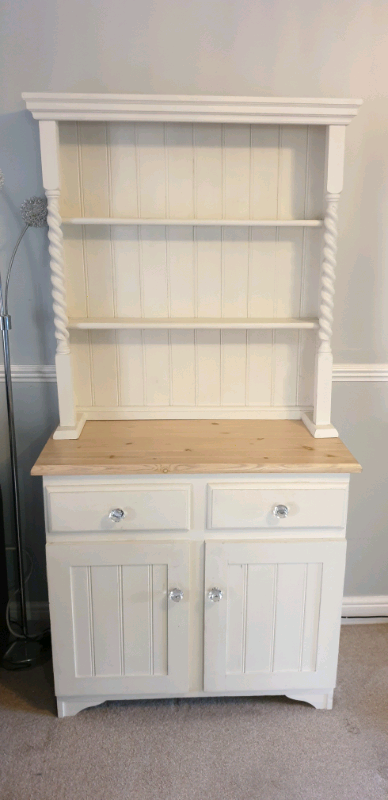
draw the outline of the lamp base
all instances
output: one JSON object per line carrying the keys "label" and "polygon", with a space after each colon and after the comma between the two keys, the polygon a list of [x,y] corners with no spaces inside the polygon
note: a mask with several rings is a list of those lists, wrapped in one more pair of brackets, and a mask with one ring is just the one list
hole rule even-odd
{"label": "lamp base", "polygon": [[8,670],[17,670],[32,667],[47,660],[50,655],[50,636],[46,635],[39,640],[17,640],[12,643],[4,654],[2,661],[2,666]]}

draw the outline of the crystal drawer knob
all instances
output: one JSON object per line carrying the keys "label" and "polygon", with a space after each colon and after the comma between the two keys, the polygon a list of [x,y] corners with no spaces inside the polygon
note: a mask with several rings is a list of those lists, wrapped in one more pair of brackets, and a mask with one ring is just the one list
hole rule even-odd
{"label": "crystal drawer knob", "polygon": [[121,521],[125,516],[125,512],[122,509],[118,508],[114,508],[109,514],[109,519],[117,523]]}
{"label": "crystal drawer knob", "polygon": [[177,588],[172,588],[174,589],[170,590],[169,595],[170,599],[174,602],[179,602],[183,599],[184,595],[183,591],[181,589]]}
{"label": "crystal drawer knob", "polygon": [[218,602],[222,599],[223,595],[223,594],[222,590],[214,587],[208,592],[208,598],[213,602]]}
{"label": "crystal drawer knob", "polygon": [[273,508],[273,512],[274,516],[280,519],[285,519],[290,511],[286,505],[283,505],[279,504],[281,505],[277,505]]}

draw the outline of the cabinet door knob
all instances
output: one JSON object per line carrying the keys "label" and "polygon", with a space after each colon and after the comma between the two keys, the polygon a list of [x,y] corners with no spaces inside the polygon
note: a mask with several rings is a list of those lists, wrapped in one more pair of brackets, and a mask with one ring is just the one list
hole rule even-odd
{"label": "cabinet door knob", "polygon": [[183,591],[181,589],[177,588],[173,588],[169,593],[169,598],[174,602],[179,602],[183,599],[184,595]]}
{"label": "cabinet door knob", "polygon": [[273,508],[273,512],[274,516],[280,519],[285,519],[289,512],[289,508],[285,505],[283,505],[279,504],[281,505],[277,505]]}
{"label": "cabinet door knob", "polygon": [[213,586],[208,593],[208,599],[212,601],[213,602],[218,602],[222,599],[223,595],[223,593],[221,589],[214,587]]}
{"label": "cabinet door knob", "polygon": [[115,508],[110,511],[109,515],[109,519],[115,522],[119,522],[120,521],[125,517],[125,513],[122,509],[118,508]]}

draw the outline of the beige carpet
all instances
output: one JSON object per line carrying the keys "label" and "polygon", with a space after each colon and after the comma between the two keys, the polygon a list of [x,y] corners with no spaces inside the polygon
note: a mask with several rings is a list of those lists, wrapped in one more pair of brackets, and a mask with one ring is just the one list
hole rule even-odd
{"label": "beige carpet", "polygon": [[0,672],[0,799],[7,800],[385,800],[388,796],[388,625],[345,626],[342,630],[338,687],[333,711],[316,711],[310,706],[281,698],[266,698],[130,702],[111,703],[84,711],[74,718],[56,720],[50,666],[20,673]]}

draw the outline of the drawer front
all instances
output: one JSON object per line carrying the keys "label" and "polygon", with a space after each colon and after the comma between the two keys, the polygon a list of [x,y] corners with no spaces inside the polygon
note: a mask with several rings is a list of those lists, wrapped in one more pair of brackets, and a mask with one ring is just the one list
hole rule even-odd
{"label": "drawer front", "polygon": [[[208,528],[212,529],[271,528],[275,529],[327,527],[332,528],[343,528],[346,524],[347,502],[347,487],[298,485],[298,488],[286,483],[261,486],[243,484],[215,485],[208,485]],[[276,509],[279,516],[275,515]]]}
{"label": "drawer front", "polygon": [[[46,487],[46,522],[48,532],[93,531],[190,530],[190,485],[172,485],[160,487],[156,485],[138,486],[96,486],[73,487]],[[122,518],[114,519],[120,515],[109,516],[114,509],[124,512]]]}

